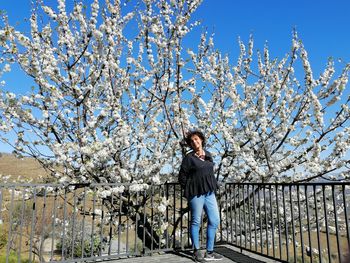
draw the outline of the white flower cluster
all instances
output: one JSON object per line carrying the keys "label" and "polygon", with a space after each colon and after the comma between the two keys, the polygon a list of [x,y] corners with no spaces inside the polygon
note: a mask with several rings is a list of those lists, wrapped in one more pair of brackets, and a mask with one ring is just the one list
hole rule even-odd
{"label": "white flower cluster", "polygon": [[[76,3],[72,11],[68,12],[64,0],[59,0],[57,8],[44,6],[30,17],[31,30],[29,34],[17,30],[6,23],[0,31],[0,50],[7,56],[1,59],[1,76],[11,70],[14,62],[36,83],[32,91],[26,94],[15,94],[7,90],[6,83],[0,93],[0,132],[17,134],[16,141],[10,142],[1,134],[1,139],[13,146],[16,153],[36,157],[62,183],[86,182],[131,183],[130,191],[137,192],[147,189],[148,184],[161,184],[176,178],[181,156],[180,141],[188,129],[198,127],[205,133],[216,163],[215,172],[219,179],[242,181],[269,181],[298,180],[328,176],[330,171],[345,174],[350,170],[347,155],[349,148],[349,100],[344,99],[350,66],[346,66],[338,77],[335,72],[336,65],[331,59],[320,76],[315,77],[305,48],[295,33],[290,53],[280,60],[271,58],[268,46],[255,57],[253,37],[249,39],[248,45],[239,39],[240,53],[236,63],[232,63],[229,57],[220,53],[214,45],[214,35],[202,34],[196,51],[192,46],[184,51],[183,40],[198,22],[191,22],[191,16],[202,1],[144,1],[132,10],[124,10],[122,4],[112,4],[107,0],[103,11],[99,0],[94,0],[86,13],[81,3]],[[99,194],[105,198],[123,189],[104,189]],[[138,24],[136,32],[128,34],[126,28]],[[46,19],[39,19],[42,14]]]}

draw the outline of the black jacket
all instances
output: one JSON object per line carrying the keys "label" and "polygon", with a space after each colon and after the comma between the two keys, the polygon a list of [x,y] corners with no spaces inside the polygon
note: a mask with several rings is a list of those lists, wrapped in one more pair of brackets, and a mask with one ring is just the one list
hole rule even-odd
{"label": "black jacket", "polygon": [[205,194],[209,192],[214,192],[218,187],[217,181],[214,175],[214,164],[213,159],[211,155],[208,151],[205,151],[205,160],[200,159],[194,152],[191,152],[183,158],[179,173],[179,180],[180,184],[184,187],[184,193],[187,198],[190,198],[194,196]]}

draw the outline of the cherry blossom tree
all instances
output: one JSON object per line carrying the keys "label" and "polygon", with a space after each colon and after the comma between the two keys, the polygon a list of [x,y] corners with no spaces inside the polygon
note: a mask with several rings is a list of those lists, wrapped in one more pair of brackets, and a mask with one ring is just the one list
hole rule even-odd
{"label": "cherry blossom tree", "polygon": [[[39,160],[61,182],[124,182],[139,183],[150,182],[159,183],[170,179],[169,174],[173,173],[178,162],[179,141],[182,137],[181,100],[183,94],[191,83],[183,77],[184,63],[181,41],[193,25],[189,25],[191,15],[199,5],[199,1],[145,1],[126,14],[118,1],[107,1],[103,4],[93,0],[90,16],[82,3],[77,3],[69,14],[66,10],[65,1],[59,1],[56,9],[44,6],[34,12],[30,19],[31,33],[27,36],[6,23],[1,30],[1,41],[3,61],[7,61],[3,69],[8,72],[10,66],[9,61],[19,64],[24,74],[31,76],[37,85],[30,94],[1,93],[1,131],[14,131],[18,138],[13,144],[16,153],[29,155]],[[41,9],[45,14],[45,22],[39,23],[41,15]],[[126,36],[129,31],[134,33],[130,36]]]}
{"label": "cherry blossom tree", "polygon": [[[203,39],[197,53],[190,52],[195,68],[195,72],[204,87],[193,95],[194,113],[199,125],[211,134],[212,142],[216,147],[219,158],[217,175],[225,180],[233,181],[276,182],[298,182],[323,179],[332,180],[347,180],[349,176],[350,161],[347,153],[349,149],[349,94],[346,89],[350,64],[346,64],[338,75],[335,74],[335,63],[331,58],[319,77],[314,77],[305,48],[295,31],[293,35],[291,51],[281,60],[270,58],[268,47],[265,47],[263,53],[257,52],[257,63],[253,64],[253,39],[249,41],[248,46],[239,40],[240,52],[236,65],[232,66],[228,57],[215,50],[212,39]],[[207,101],[203,99],[209,93]]]}
{"label": "cherry blossom tree", "polygon": [[[189,128],[189,115],[182,112],[182,98],[191,85],[191,78],[187,79],[183,54],[182,39],[197,23],[189,20],[201,1],[145,1],[127,3],[125,7],[120,1],[93,1],[89,9],[81,2],[74,5],[70,12],[64,0],[60,0],[57,7],[49,7],[39,2],[30,19],[30,35],[19,31],[4,19],[0,34],[2,73],[11,70],[12,63],[18,65],[24,74],[32,78],[35,84],[33,90],[24,94],[16,94],[4,88],[0,96],[0,129],[3,135],[9,132],[17,135],[14,143],[2,135],[2,140],[12,145],[17,156],[28,155],[36,159],[52,174],[55,181],[65,184],[84,183],[102,183],[98,190],[92,187],[110,211],[121,211],[126,214],[132,213],[132,217],[139,229],[135,229],[141,239],[144,232],[152,233],[152,225],[143,222],[147,217],[142,210],[149,198],[145,198],[141,202],[134,193],[148,189],[148,183],[156,184],[172,180],[181,157],[180,143],[185,129]],[[151,238],[146,239],[146,247],[159,241],[158,234],[154,233]],[[115,204],[112,196],[118,196],[123,192],[123,203]],[[164,225],[160,219],[158,226],[164,232]],[[117,183],[132,184],[125,187]],[[165,199],[162,207],[168,203]]]}
{"label": "cherry blossom tree", "polygon": [[345,65],[339,75],[335,74],[335,62],[330,60],[320,77],[314,77],[305,47],[294,33],[291,50],[283,59],[271,59],[267,45],[261,53],[253,54],[253,39],[246,45],[239,40],[240,54],[235,64],[215,48],[213,38],[203,34],[196,50],[184,48],[183,40],[197,24],[190,17],[202,1],[142,1],[138,4],[131,2],[124,7],[119,1],[101,3],[95,0],[89,9],[82,3],[77,3],[69,13],[64,1],[58,1],[57,8],[39,4],[30,18],[31,31],[29,35],[19,31],[4,20],[1,33],[3,71],[9,71],[11,63],[18,63],[23,73],[31,77],[36,85],[30,93],[18,94],[3,90],[1,94],[1,131],[14,131],[18,139],[12,144],[16,153],[34,156],[62,182],[107,182],[158,183],[171,180],[177,173],[181,140],[186,130],[196,127],[204,130],[209,138],[209,147],[214,149],[218,178],[227,181],[299,181],[319,178],[346,179],[349,168],[349,159],[346,153],[349,148],[349,100],[344,93],[347,84],[349,65]]}
{"label": "cherry blossom tree", "polygon": [[[0,30],[1,76],[11,70],[12,65],[18,66],[23,74],[31,78],[36,85],[22,94],[14,93],[4,82],[0,94],[0,139],[13,147],[15,154],[35,157],[60,183],[132,183],[127,192],[146,190],[149,183],[158,184],[176,180],[184,146],[181,142],[188,129],[201,128],[208,138],[208,147],[213,153],[216,164],[216,176],[220,181],[251,182],[296,182],[325,179],[330,180],[348,180],[350,165],[348,150],[350,145],[348,76],[350,65],[346,64],[336,73],[340,65],[330,59],[319,77],[313,73],[305,47],[295,31],[292,36],[291,50],[281,59],[270,57],[268,45],[255,54],[252,36],[247,44],[239,40],[240,53],[237,60],[221,53],[214,45],[214,38],[205,31],[191,48],[183,44],[198,24],[191,17],[200,4],[201,0],[157,0],[129,1],[124,4],[117,0],[93,1],[89,7],[77,1],[71,9],[64,0],[58,0],[57,6],[49,6],[39,0],[30,17],[30,32],[21,32],[3,18]],[[105,198],[125,191],[123,187],[97,190],[100,197]],[[15,134],[16,139],[12,141],[5,137],[7,133]],[[134,206],[131,198],[122,209]],[[170,202],[163,200],[163,210]]]}

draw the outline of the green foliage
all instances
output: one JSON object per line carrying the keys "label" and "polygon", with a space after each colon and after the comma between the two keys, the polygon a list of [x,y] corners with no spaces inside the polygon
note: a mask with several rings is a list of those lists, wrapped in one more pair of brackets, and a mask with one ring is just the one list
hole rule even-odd
{"label": "green foliage", "polygon": [[129,249],[130,253],[134,253],[136,254],[142,251],[143,251],[144,247],[141,240],[138,240],[136,244],[136,247],[130,247]]}
{"label": "green foliage", "polygon": [[[95,233],[91,234],[91,226],[87,224],[83,227],[85,231],[83,231],[82,222],[74,222],[74,227],[72,227],[73,222],[69,220],[67,221],[69,227],[66,226],[64,239],[60,239],[57,244],[56,247],[60,252],[64,254],[66,258],[71,258],[94,255],[97,255],[103,248],[104,243],[99,234],[95,232]],[[64,224],[60,227],[62,227],[66,224]],[[74,218],[74,216],[71,217]],[[63,231],[63,229],[60,230]]]}
{"label": "green foliage", "polygon": [[4,231],[4,228],[1,224],[0,227],[0,263],[7,263],[5,262],[12,263],[16,263],[20,262],[21,263],[25,263],[30,262],[29,259],[25,259],[21,258],[19,262],[18,259],[18,254],[12,250],[8,256],[8,260],[6,254],[6,249],[2,249],[6,247],[7,243],[7,231]]}
{"label": "green foliage", "polygon": [[[10,254],[8,258],[8,260],[7,262],[6,255],[7,254],[1,255],[0,256],[0,263],[7,263],[5,262],[12,263],[18,263],[18,254],[17,254],[14,252],[10,252]],[[31,261],[28,259],[20,259],[20,262],[23,263],[28,263]]]}
{"label": "green foliage", "polygon": [[24,225],[29,225],[30,223],[32,213],[33,201],[28,201],[24,203],[24,207],[22,207],[23,205],[21,201],[20,201],[15,202],[15,203],[12,215],[13,217],[13,229],[20,226],[21,224]]}
{"label": "green foliage", "polygon": [[[98,254],[102,247],[102,243],[99,237],[95,235],[95,236],[88,238],[86,235],[82,243],[81,236],[81,235],[74,239],[74,246],[73,243],[73,239],[70,237],[66,238],[64,242],[64,248],[62,242],[58,242],[57,246],[56,247],[61,253],[63,248],[65,252],[66,253],[64,253],[67,258],[72,257],[77,258],[75,257],[90,256],[92,252],[94,256],[95,255]],[[83,242],[83,247],[82,245]]]}
{"label": "green foliage", "polygon": [[0,225],[0,250],[4,247],[6,246],[7,242],[7,238],[6,231],[3,230],[3,226]]}

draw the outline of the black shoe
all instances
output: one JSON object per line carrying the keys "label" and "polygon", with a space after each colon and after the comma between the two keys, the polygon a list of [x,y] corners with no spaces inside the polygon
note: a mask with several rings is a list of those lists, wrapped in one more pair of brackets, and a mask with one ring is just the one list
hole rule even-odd
{"label": "black shoe", "polygon": [[193,253],[193,260],[196,262],[203,262],[204,259],[202,254],[200,250],[195,250]]}
{"label": "black shoe", "polygon": [[204,257],[204,261],[218,261],[223,259],[223,256],[220,255],[216,253],[212,252],[210,253],[206,252]]}

